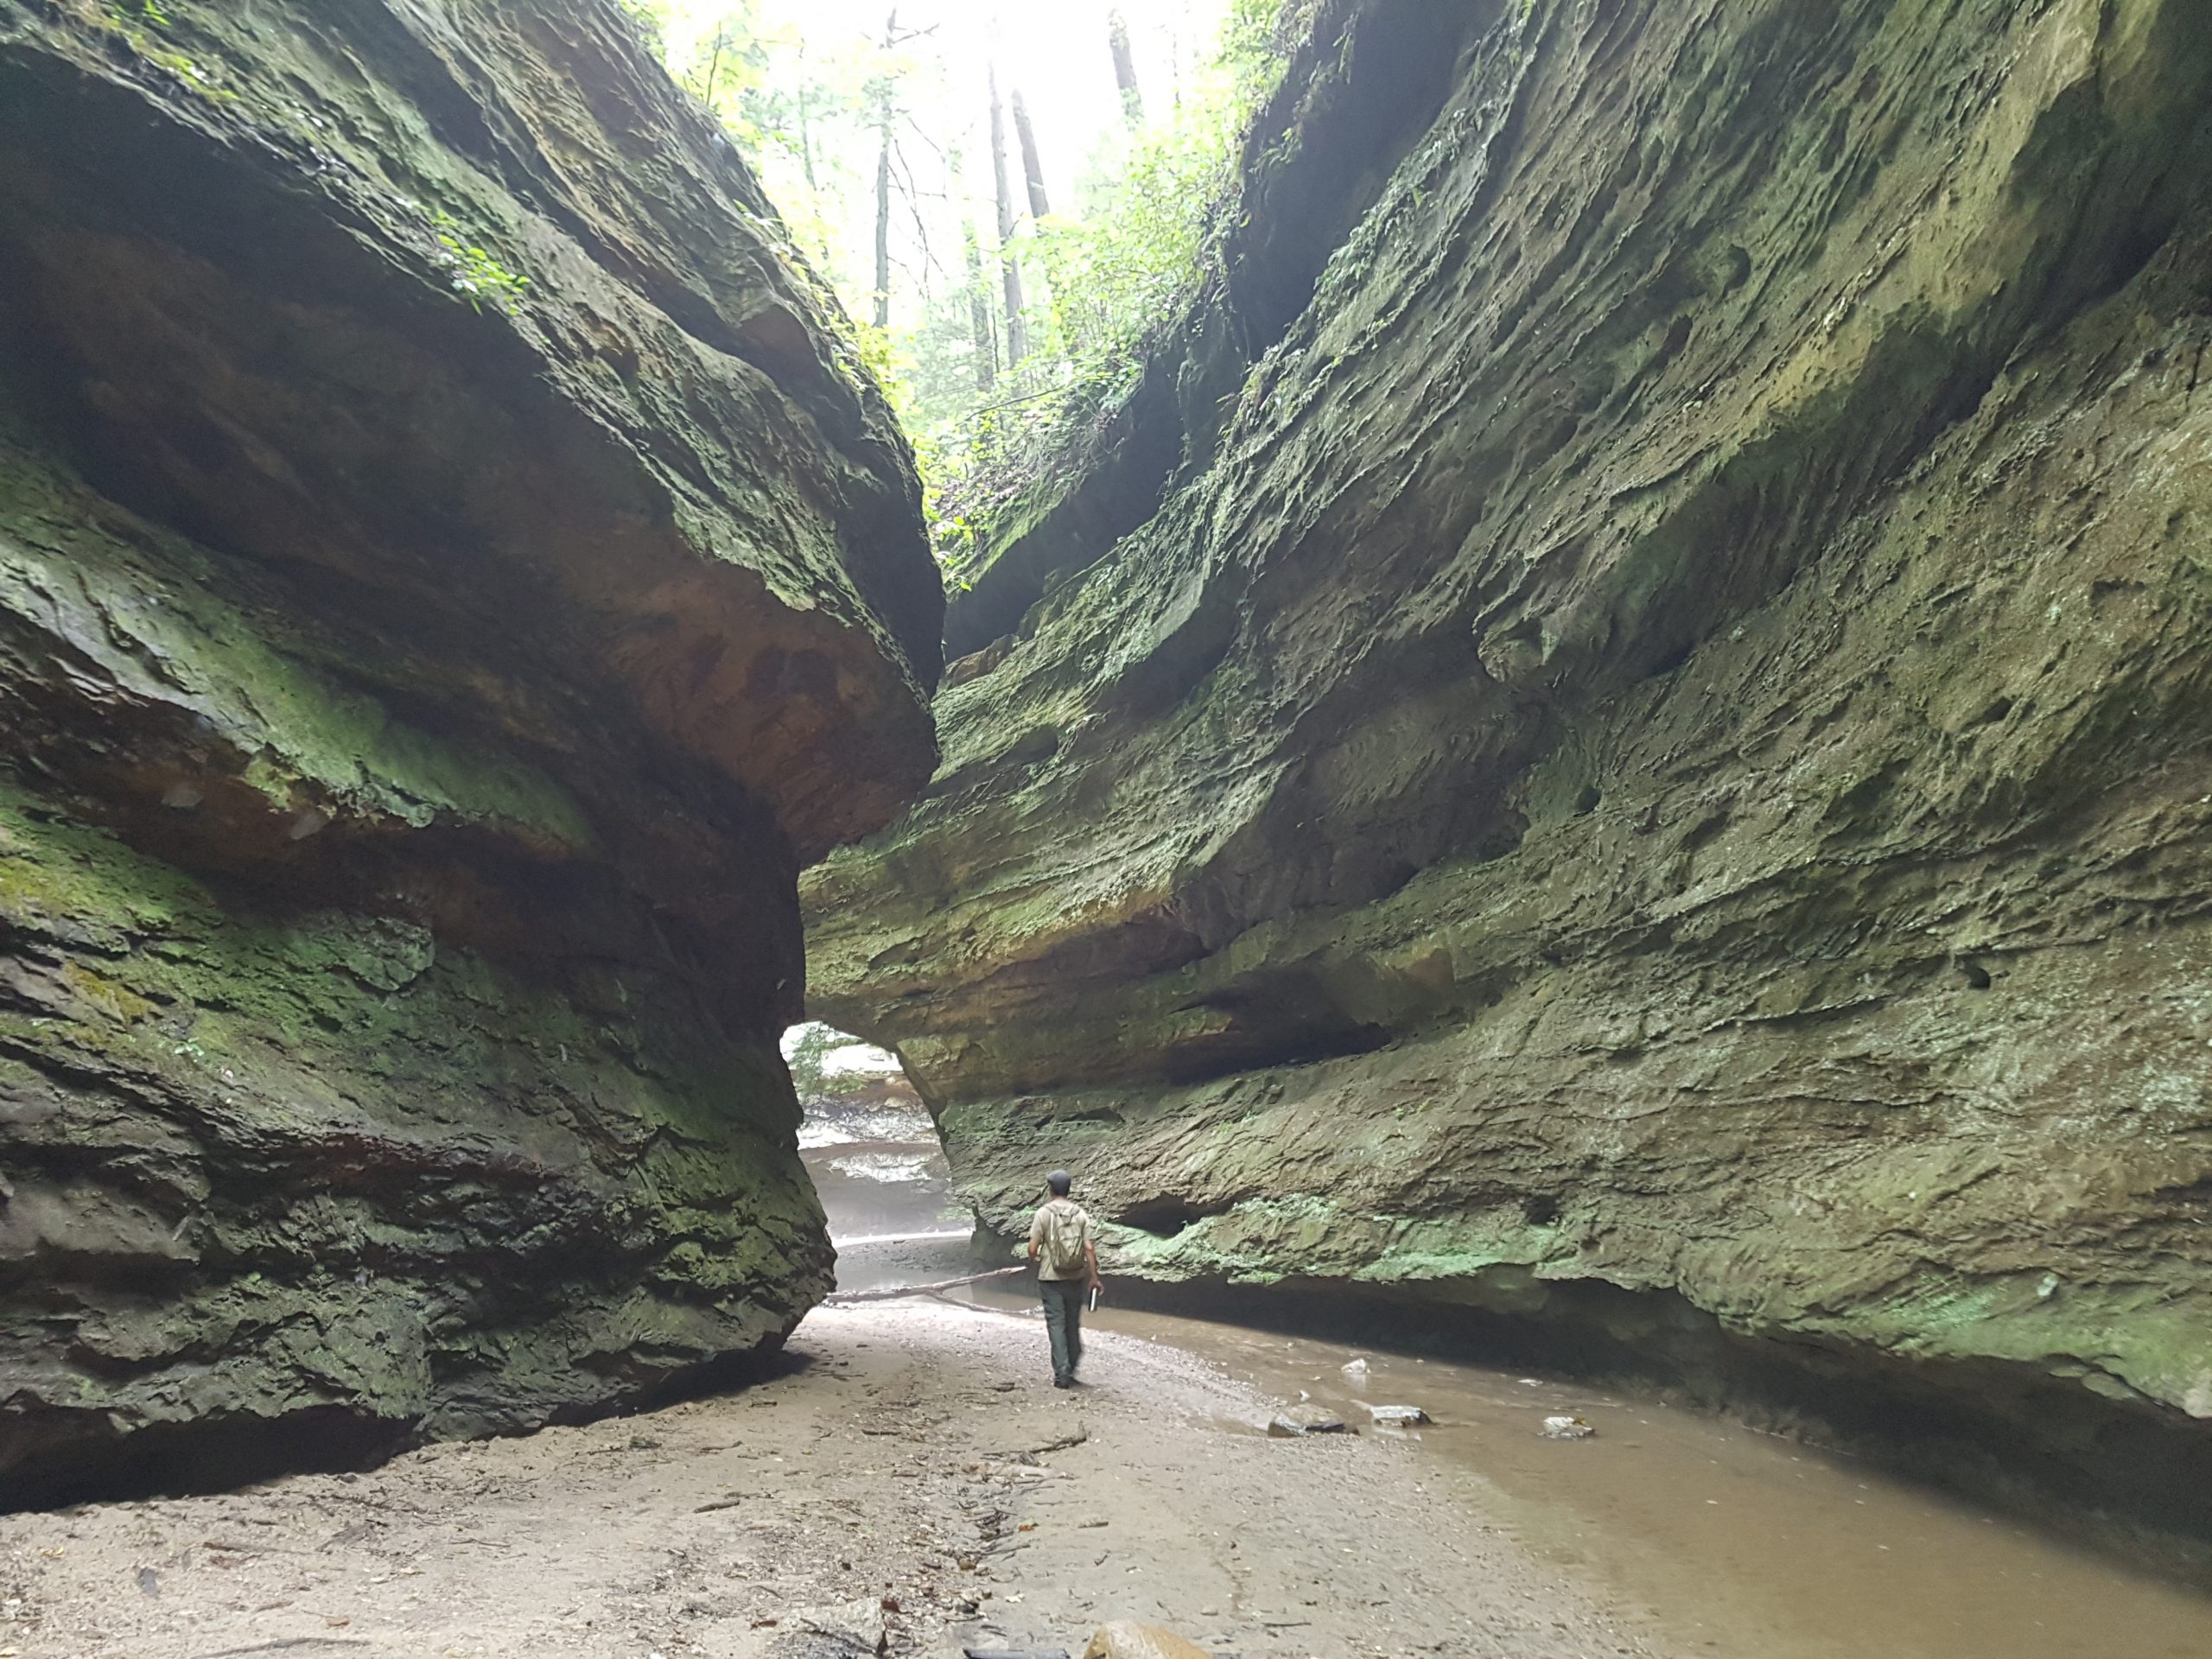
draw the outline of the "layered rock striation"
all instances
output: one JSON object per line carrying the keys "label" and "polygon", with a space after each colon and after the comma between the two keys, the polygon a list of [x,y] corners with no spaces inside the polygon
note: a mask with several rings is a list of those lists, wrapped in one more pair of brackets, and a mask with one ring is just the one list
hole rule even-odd
{"label": "layered rock striation", "polygon": [[1102,418],[1085,453],[1011,515],[948,626],[957,646],[1001,642],[937,702],[945,759],[924,801],[809,877],[814,1013],[898,1048],[938,1119],[964,1196],[1009,1231],[1052,1163],[1079,1171],[1122,1269],[1159,1279],[1344,1287],[1452,1311],[1424,1325],[1556,1338],[1710,1388],[1814,1399],[1837,1422],[1906,1402],[1984,1472],[2202,1531],[2212,1440],[2212,33],[2189,0],[1675,4],[1584,0],[1458,8],[1335,0],[1255,133],[1215,275],[1135,391],[1147,419]]}
{"label": "layered rock striation", "polygon": [[235,1478],[276,1460],[340,1460],[409,1436],[479,1433],[589,1411],[782,1338],[829,1282],[830,1250],[795,1147],[798,1112],[775,1042],[801,1006],[800,866],[887,818],[930,775],[942,604],[906,446],[728,140],[667,82],[612,0],[347,5],[0,0],[0,1491],[25,1503],[109,1482]]}

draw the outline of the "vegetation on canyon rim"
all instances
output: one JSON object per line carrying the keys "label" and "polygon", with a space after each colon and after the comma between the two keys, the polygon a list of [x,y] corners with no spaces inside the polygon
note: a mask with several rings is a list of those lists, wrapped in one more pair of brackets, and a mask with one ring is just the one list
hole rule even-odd
{"label": "vegetation on canyon rim", "polygon": [[1253,111],[1278,81],[1310,6],[1303,0],[1134,0],[1003,10],[940,0],[623,0],[677,81],[713,111],[761,176],[798,247],[841,299],[861,355],[890,393],[918,454],[934,549],[951,582],[961,582],[993,519],[1073,439],[1128,398],[1146,358],[1204,275],[1211,226],[1236,210],[1237,155]]}

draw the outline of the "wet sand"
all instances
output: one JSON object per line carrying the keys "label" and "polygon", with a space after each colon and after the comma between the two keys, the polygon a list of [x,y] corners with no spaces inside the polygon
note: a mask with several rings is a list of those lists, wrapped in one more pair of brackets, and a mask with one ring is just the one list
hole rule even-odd
{"label": "wet sand", "polygon": [[[950,1657],[969,1645],[1079,1650],[1104,1619],[1128,1616],[1170,1624],[1227,1659],[1451,1654],[1484,1659],[1669,1659],[1566,1569],[1516,1541],[1491,1510],[1497,1496],[1474,1472],[1436,1463],[1412,1441],[1347,1436],[1269,1440],[1261,1427],[1281,1401],[1180,1348],[1098,1321],[1080,1391],[1053,1391],[1040,1319],[1027,1298],[987,1307],[931,1298],[823,1308],[804,1322],[778,1373],[747,1388],[649,1413],[495,1442],[428,1447],[357,1476],[295,1476],[232,1492],[0,1517],[0,1656],[19,1659],[230,1659],[232,1655],[770,1659],[779,1642],[813,1622],[877,1621],[889,1652]],[[893,1142],[829,1140],[807,1149],[845,1248],[847,1286],[953,1275],[966,1263],[965,1233],[944,1226],[942,1164],[909,1159]]]}
{"label": "wet sand", "polygon": [[[1657,1651],[1732,1659],[2199,1659],[2212,1656],[2212,1592],[2190,1588],[1904,1479],[1710,1415],[1548,1377],[1533,1377],[1111,1306],[1091,1327],[1208,1364],[1264,1402],[1309,1400],[1365,1425],[1367,1404],[1419,1404],[1437,1421],[1411,1431],[1369,1431],[1406,1449],[1413,1481],[1461,1478],[1462,1520],[1514,1541],[1607,1605],[1615,1622]],[[844,1270],[854,1283],[912,1282],[957,1274],[967,1260],[965,1244],[908,1240],[855,1249]],[[959,1293],[959,1298],[1026,1324],[1039,1355],[1045,1343],[1024,1284]],[[1548,1440],[1539,1431],[1552,1415],[1580,1416],[1598,1432],[1587,1441]],[[1218,1425],[1228,1434],[1253,1432],[1249,1416],[1228,1412]]]}
{"label": "wet sand", "polygon": [[[1575,1385],[1160,1316],[1122,1313],[1114,1326],[1208,1357],[1266,1392],[1302,1389],[1358,1421],[1363,1401],[1421,1403],[1439,1422],[1412,1432],[1427,1458],[1478,1474],[1490,1487],[1489,1510],[1519,1540],[1596,1586],[1663,1648],[1734,1659],[2202,1659],[2212,1655],[2212,1596],[2056,1539],[2027,1524],[1876,1470],[1717,1418]],[[1535,1431],[1552,1414],[1580,1415],[1599,1432],[1588,1441],[1548,1441]],[[1357,1357],[1369,1367],[1357,1387],[1338,1368]]]}

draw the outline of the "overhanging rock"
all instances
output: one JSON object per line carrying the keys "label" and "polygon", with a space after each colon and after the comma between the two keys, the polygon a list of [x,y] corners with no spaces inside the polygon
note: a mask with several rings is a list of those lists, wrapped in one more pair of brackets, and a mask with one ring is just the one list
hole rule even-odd
{"label": "overhanging rock", "polygon": [[346,1458],[404,1435],[482,1433],[588,1411],[781,1338],[830,1282],[830,1250],[795,1149],[797,1111],[774,1043],[803,996],[797,871],[836,843],[880,826],[929,776],[942,601],[906,446],[727,139],[668,83],[614,3],[31,5],[0,0],[0,1486],[24,1503],[103,1479],[238,1478],[260,1460]]}

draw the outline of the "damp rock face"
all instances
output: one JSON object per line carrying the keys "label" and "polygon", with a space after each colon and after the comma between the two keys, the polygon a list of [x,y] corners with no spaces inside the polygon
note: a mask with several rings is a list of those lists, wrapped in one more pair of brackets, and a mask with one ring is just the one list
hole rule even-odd
{"label": "damp rock face", "polygon": [[799,868],[884,822],[930,775],[942,604],[906,450],[742,164],[661,74],[612,0],[327,6],[0,3],[0,1491],[29,1503],[111,1483],[234,1479],[278,1462],[343,1459],[408,1436],[476,1434],[587,1412],[780,1339],[830,1282],[831,1251],[795,1147],[798,1111],[775,1039],[802,1004]]}
{"label": "damp rock face", "polygon": [[1133,392],[1179,440],[1108,411],[1089,448],[1014,519],[948,625],[970,660],[937,702],[945,759],[924,801],[808,878],[816,1012],[898,1049],[940,1122],[963,1194],[1010,1232],[1052,1166],[1074,1170],[1125,1274],[1352,1288],[1423,1303],[1422,1329],[1531,1330],[1694,1380],[1790,1376],[1834,1416],[1897,1402],[2075,1494],[2203,1511],[2160,1471],[2207,1469],[2212,1398],[2212,358],[2211,66],[2200,8],[2171,0],[1909,7],[1576,0],[1452,8],[1336,3],[1255,136],[1217,273]]}

